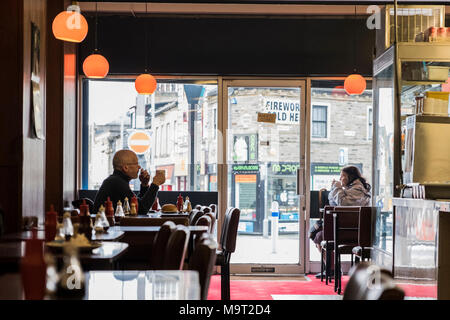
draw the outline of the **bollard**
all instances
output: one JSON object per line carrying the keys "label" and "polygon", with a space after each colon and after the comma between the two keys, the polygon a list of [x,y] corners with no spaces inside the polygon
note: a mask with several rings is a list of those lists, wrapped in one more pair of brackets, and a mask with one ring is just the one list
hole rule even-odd
{"label": "bollard", "polygon": [[277,246],[278,232],[278,231],[279,209],[277,201],[273,201],[272,204],[271,228],[272,244],[272,253],[276,253]]}

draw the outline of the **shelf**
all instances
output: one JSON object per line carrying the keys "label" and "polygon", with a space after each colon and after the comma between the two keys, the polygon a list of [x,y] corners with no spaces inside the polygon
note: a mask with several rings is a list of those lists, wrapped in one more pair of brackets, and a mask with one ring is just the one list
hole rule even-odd
{"label": "shelf", "polygon": [[442,81],[434,80],[416,80],[418,81],[410,80],[402,80],[402,84],[405,86],[412,86],[425,85],[442,84],[446,83],[446,80]]}

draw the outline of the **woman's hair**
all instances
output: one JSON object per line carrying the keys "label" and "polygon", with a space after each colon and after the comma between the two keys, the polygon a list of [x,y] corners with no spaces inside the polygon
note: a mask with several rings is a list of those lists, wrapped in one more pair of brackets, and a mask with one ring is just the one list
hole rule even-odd
{"label": "woman's hair", "polygon": [[363,176],[362,178],[362,176],[358,168],[359,167],[351,166],[347,166],[342,169],[343,173],[344,171],[348,176],[348,181],[349,179],[348,186],[356,180],[359,179],[367,191],[370,191],[371,187],[369,183],[368,184]]}

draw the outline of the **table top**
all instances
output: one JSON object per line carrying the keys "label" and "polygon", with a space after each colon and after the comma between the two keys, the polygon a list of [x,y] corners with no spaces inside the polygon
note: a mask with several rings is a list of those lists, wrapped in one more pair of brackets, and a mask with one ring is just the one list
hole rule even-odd
{"label": "table top", "polygon": [[[111,230],[109,229],[107,233],[97,233],[93,232],[92,239],[94,241],[116,241],[122,238],[125,232],[121,231]],[[23,241],[32,238],[32,231],[23,231],[21,232],[6,234],[0,237],[0,241]],[[43,240],[45,239],[45,231],[37,231],[37,238]]]}
{"label": "table top", "polygon": [[[200,289],[198,272],[190,270],[176,270],[172,271],[160,270],[152,270],[150,271],[91,271],[85,273],[85,289],[84,300],[200,300]],[[21,278],[19,273],[11,273],[0,276],[0,300],[24,299],[21,282]],[[52,299],[52,297],[48,297],[45,299]]]}
{"label": "table top", "polygon": [[[112,232],[119,231],[127,233],[128,232],[151,232],[156,233],[160,230],[160,226],[113,226],[107,231]],[[201,234],[208,231],[209,230],[207,226],[188,226],[190,233],[195,234]]]}
{"label": "table top", "polygon": [[[103,261],[111,262],[111,263],[120,257],[127,250],[129,245],[127,243],[119,242],[111,242],[102,242],[101,247],[94,249],[89,252],[80,252],[79,257],[82,262]],[[8,242],[0,243],[0,263],[19,263],[21,258],[25,255],[25,241],[19,241],[17,242]],[[62,258],[63,256],[62,252],[60,253],[58,252],[53,255],[57,258]]]}

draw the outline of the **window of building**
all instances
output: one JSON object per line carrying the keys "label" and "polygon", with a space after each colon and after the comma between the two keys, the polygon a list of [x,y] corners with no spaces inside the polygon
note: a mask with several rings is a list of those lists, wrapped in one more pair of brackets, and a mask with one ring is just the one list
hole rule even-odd
{"label": "window of building", "polygon": [[311,130],[313,139],[314,138],[327,138],[327,128],[328,122],[327,120],[328,106],[324,105],[313,105],[312,108],[312,126]]}
{"label": "window of building", "polygon": [[[218,120],[211,117],[203,118],[196,113],[203,111],[213,114],[213,109],[217,109],[217,85],[208,80],[208,84],[202,84],[197,81],[185,80],[179,79],[158,79],[157,91],[149,98],[138,95],[135,89],[133,79],[104,79],[100,80],[84,79],[83,84],[86,93],[83,97],[82,147],[81,180],[83,189],[98,189],[102,183],[112,172],[112,158],[117,151],[123,149],[134,149],[137,154],[140,165],[153,176],[156,170],[166,170],[166,181],[160,190],[217,191],[217,186],[211,189],[205,181],[209,181],[217,172],[210,170],[197,170],[197,166],[190,166],[191,162],[197,164],[202,168],[217,168],[217,138],[202,129],[206,120],[209,127],[214,127]],[[129,182],[132,189],[139,190],[140,184],[138,178]],[[200,106],[192,111],[188,109],[192,101],[199,101]],[[193,122],[185,121],[189,112],[193,112]],[[148,138],[137,135],[133,141],[133,135],[142,131]],[[192,144],[194,153],[189,152]],[[209,154],[206,158],[204,149]]]}

